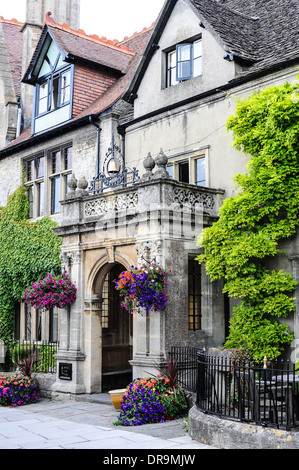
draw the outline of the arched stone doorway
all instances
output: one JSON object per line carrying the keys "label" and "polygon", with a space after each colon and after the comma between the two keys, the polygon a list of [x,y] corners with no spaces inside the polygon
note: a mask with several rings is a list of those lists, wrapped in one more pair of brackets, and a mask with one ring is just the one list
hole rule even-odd
{"label": "arched stone doorway", "polygon": [[116,388],[125,388],[132,379],[132,368],[129,361],[133,358],[133,317],[121,305],[121,299],[119,294],[115,287],[115,281],[118,277],[120,273],[126,269],[122,264],[114,264],[106,272],[103,280],[101,296],[102,302],[102,384],[102,390],[107,391]]}

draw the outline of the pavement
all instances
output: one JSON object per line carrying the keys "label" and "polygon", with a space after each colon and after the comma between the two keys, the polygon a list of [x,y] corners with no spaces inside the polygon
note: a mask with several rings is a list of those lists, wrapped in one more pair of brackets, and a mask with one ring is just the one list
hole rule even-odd
{"label": "pavement", "polygon": [[[35,404],[12,408],[6,407],[0,407],[0,449],[107,449],[117,451],[131,449],[157,449],[169,452],[180,450],[191,450],[195,454],[198,449],[213,449],[212,447],[201,443],[192,439],[184,428],[185,422],[183,418],[163,423],[148,424],[140,426],[116,426],[112,423],[119,417],[119,411],[114,409],[109,394],[102,393],[90,396],[83,396],[75,401],[58,401],[42,398]],[[109,454],[109,459],[113,459],[113,454]],[[147,452],[141,454],[146,458]],[[175,459],[173,463],[179,463]]]}

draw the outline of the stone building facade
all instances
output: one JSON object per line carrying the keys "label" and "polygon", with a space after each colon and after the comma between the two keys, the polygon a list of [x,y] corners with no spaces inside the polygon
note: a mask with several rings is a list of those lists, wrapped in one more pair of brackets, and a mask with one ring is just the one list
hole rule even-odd
{"label": "stone building facade", "polygon": [[[194,257],[197,253],[196,239],[203,226],[215,219],[222,201],[223,192],[211,189],[182,184],[158,168],[152,173],[148,168],[144,177],[132,187],[92,195],[83,189],[82,182],[78,181],[78,188],[69,193],[63,204],[63,221],[57,232],[63,238],[62,255],[63,264],[78,287],[79,294],[70,311],[63,312],[60,325],[60,344],[58,360],[72,365],[73,381],[66,385],[70,394],[79,390],[84,393],[92,393],[116,384],[118,376],[122,385],[130,373],[131,364],[134,377],[144,376],[145,372],[154,373],[164,362],[172,345],[206,345],[209,337],[212,345],[216,341],[222,344],[224,335],[222,296],[218,286],[209,284],[207,277],[193,271]],[[109,300],[111,307],[107,324],[105,320],[106,283],[113,283],[122,270],[129,270],[131,266],[146,266],[153,261],[169,271],[168,303],[165,311],[154,311],[130,314],[122,309],[115,289],[111,291]],[[190,285],[190,278],[202,284],[202,308],[197,319],[201,326],[191,336],[188,327],[192,319],[190,302],[200,302]],[[63,378],[59,379],[55,390],[66,391],[66,386]],[[116,308],[112,309],[113,299],[117,302]]]}

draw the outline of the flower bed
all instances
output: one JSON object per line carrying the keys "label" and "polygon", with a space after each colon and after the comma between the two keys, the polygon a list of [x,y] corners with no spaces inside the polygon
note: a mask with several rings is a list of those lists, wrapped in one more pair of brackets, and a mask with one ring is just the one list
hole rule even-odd
{"label": "flower bed", "polygon": [[169,379],[161,376],[151,378],[137,379],[129,384],[123,397],[120,414],[118,420],[113,424],[127,426],[136,426],[149,423],[163,422],[177,418],[184,415],[187,409],[187,404],[182,390],[178,387],[171,386]]}
{"label": "flower bed", "polygon": [[168,299],[166,288],[168,284],[166,279],[168,273],[156,264],[145,267],[144,265],[139,268],[132,266],[131,270],[122,272],[119,276],[118,280],[115,280],[116,286],[115,286],[123,299],[121,305],[127,309],[132,314],[135,310],[139,311],[142,307],[148,312],[152,307],[155,311],[164,309]]}
{"label": "flower bed", "polygon": [[15,375],[0,375],[0,406],[18,406],[35,403],[38,399],[40,395],[38,384],[31,378],[17,374]]}
{"label": "flower bed", "polygon": [[52,276],[51,274],[47,274],[45,278],[32,284],[31,288],[27,288],[22,299],[29,305],[35,308],[40,308],[44,310],[49,310],[54,307],[65,308],[73,303],[76,299],[77,288],[73,285],[66,272],[65,272],[58,276]]}

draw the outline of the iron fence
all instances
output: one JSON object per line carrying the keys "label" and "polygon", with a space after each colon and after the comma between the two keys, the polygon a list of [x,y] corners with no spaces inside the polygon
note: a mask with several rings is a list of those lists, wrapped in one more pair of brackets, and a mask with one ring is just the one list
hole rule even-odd
{"label": "iron fence", "polygon": [[294,364],[289,361],[277,360],[269,362],[265,359],[259,363],[243,358],[238,358],[206,355],[203,350],[198,350],[198,361],[197,406],[204,412],[215,414],[220,417],[247,422],[251,422],[263,426],[272,426],[289,430],[299,426],[299,395],[298,391],[299,377]]}
{"label": "iron fence", "polygon": [[8,361],[12,370],[16,370],[23,361],[28,358],[32,360],[32,366],[33,372],[48,373],[56,373],[56,362],[55,355],[57,352],[58,346],[58,342],[38,341],[14,340],[7,349],[7,353]]}
{"label": "iron fence", "polygon": [[185,389],[192,392],[196,392],[197,374],[198,367],[197,356],[198,348],[192,347],[184,347],[172,346],[170,352],[168,353],[169,359],[176,361],[176,365],[178,370],[178,375],[177,380],[179,385]]}

